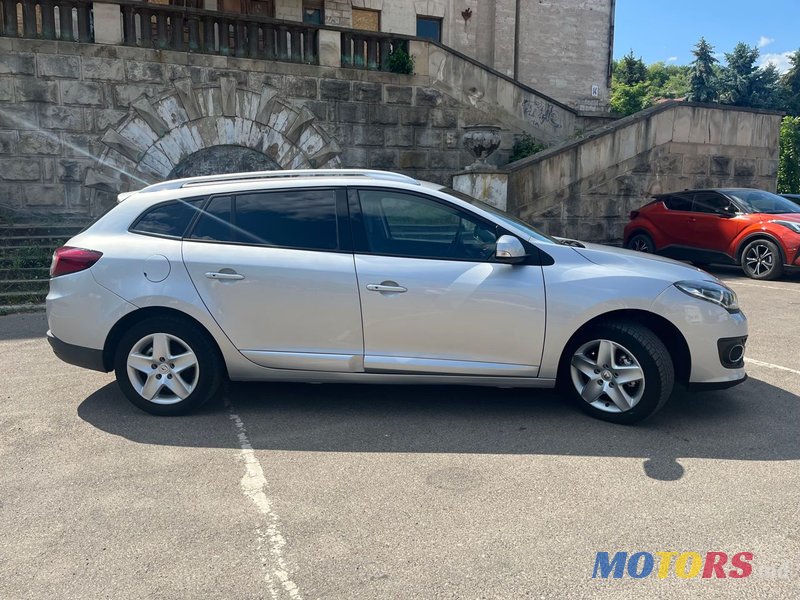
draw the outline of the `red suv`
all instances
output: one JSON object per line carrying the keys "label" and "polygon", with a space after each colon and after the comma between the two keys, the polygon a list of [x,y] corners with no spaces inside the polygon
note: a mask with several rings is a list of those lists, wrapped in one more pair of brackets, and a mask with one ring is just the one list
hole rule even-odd
{"label": "red suv", "polygon": [[624,242],[626,248],[663,255],[680,260],[687,260],[699,265],[716,264],[735,264],[741,266],[746,275],[755,279],[775,279],[781,276],[786,268],[800,266],[800,206],[781,196],[760,190],[744,188],[692,190],[655,196],[653,201],[630,214],[630,221],[624,229]]}

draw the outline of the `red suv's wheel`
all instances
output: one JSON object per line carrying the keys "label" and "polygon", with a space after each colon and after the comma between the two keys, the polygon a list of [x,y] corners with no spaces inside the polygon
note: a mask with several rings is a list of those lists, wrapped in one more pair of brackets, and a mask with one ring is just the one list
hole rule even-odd
{"label": "red suv's wheel", "polygon": [[652,238],[647,234],[641,232],[631,236],[626,245],[626,248],[637,251],[647,253],[655,253],[655,245]]}

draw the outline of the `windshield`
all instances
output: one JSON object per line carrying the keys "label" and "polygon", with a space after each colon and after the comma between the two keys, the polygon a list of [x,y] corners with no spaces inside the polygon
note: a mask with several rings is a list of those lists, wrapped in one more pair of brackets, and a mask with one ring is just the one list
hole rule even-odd
{"label": "windshield", "polygon": [[500,221],[510,226],[519,228],[528,233],[534,240],[558,243],[558,241],[540,231],[524,221],[505,212],[493,206],[461,192],[448,188],[442,188],[439,190],[464,201],[490,213]]}
{"label": "windshield", "polygon": [[800,206],[783,197],[765,191],[757,190],[726,190],[725,193],[740,202],[748,213],[782,214],[789,213],[800,213]]}

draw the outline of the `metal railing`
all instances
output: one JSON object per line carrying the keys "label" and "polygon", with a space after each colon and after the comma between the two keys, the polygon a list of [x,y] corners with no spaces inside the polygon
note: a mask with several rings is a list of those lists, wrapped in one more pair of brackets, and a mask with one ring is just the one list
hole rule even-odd
{"label": "metal railing", "polygon": [[92,3],[85,0],[0,0],[0,32],[3,36],[53,40],[88,42],[94,41],[91,12]]}
{"label": "metal railing", "polygon": [[132,46],[225,55],[250,58],[312,64],[319,64],[318,39],[319,26],[270,19],[256,16],[225,13],[174,6],[127,2],[116,2],[121,6],[123,29],[123,44]]}
{"label": "metal railing", "polygon": [[374,70],[389,71],[389,58],[392,52],[401,48],[408,53],[408,38],[375,32],[357,31],[341,31],[341,67],[347,67]]}
{"label": "metal railing", "polygon": [[[409,36],[348,29],[246,15],[129,0],[107,0],[103,3],[119,6],[122,29],[122,44],[130,46],[319,65],[319,30],[336,31],[341,37],[341,66],[368,70],[389,71],[389,56],[400,47],[408,53]],[[0,0],[0,36],[87,42],[94,42],[93,3],[88,0]]]}

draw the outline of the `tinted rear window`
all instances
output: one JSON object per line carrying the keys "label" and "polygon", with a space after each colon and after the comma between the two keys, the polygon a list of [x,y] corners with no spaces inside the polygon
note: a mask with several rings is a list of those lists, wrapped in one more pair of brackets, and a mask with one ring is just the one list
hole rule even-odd
{"label": "tinted rear window", "polygon": [[232,212],[232,197],[218,197],[211,200],[201,216],[198,220],[191,234],[191,239],[221,241],[227,241],[232,242],[237,241],[234,228],[231,222]]}
{"label": "tinted rear window", "polygon": [[669,210],[684,211],[692,211],[692,195],[680,195],[675,195],[664,198],[664,203]]}
{"label": "tinted rear window", "polygon": [[334,250],[338,248],[338,239],[335,194],[333,190],[300,190],[291,191],[263,192],[236,196],[235,223],[240,242],[303,249]]}
{"label": "tinted rear window", "polygon": [[190,200],[180,200],[155,206],[141,215],[131,228],[133,232],[160,235],[179,238],[183,236],[192,219],[200,210],[205,199],[194,199]]}

